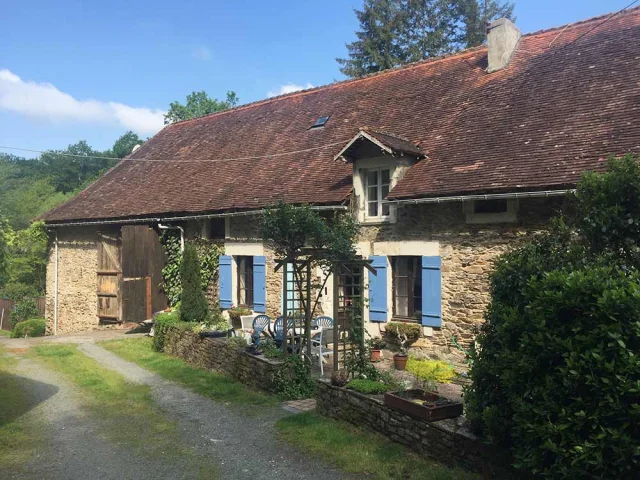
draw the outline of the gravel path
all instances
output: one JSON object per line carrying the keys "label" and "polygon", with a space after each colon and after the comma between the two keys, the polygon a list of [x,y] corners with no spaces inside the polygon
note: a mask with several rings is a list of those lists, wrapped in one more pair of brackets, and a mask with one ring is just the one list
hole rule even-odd
{"label": "gravel path", "polygon": [[102,436],[103,429],[99,419],[85,412],[81,399],[82,392],[63,377],[40,364],[28,359],[20,358],[13,372],[35,407],[25,414],[25,422],[36,429],[44,444],[34,461],[24,467],[22,472],[0,472],[0,478],[24,479],[73,480],[97,479],[106,480],[140,479],[145,480],[185,478],[183,466],[144,455],[138,455],[126,445],[113,443]]}
{"label": "gravel path", "polygon": [[[288,445],[276,440],[274,422],[285,414],[281,409],[272,409],[255,416],[246,416],[182,387],[119,357],[94,344],[87,343],[80,346],[82,352],[100,362],[100,364],[121,374],[128,380],[150,386],[154,400],[162,409],[168,412],[168,417],[177,422],[186,446],[208,455],[213,455],[221,466],[223,479],[279,480],[296,479],[308,479],[329,480],[349,477],[315,459],[311,459],[296,452]],[[125,478],[135,478],[130,474]]]}

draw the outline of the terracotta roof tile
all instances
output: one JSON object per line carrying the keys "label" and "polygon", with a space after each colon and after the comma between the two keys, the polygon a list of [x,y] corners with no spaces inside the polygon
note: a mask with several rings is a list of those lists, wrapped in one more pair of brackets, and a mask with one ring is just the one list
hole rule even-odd
{"label": "terracotta roof tile", "polygon": [[[508,68],[487,75],[485,46],[354,80],[261,101],[209,116],[167,126],[131,156],[74,199],[46,214],[47,222],[87,219],[158,216],[168,213],[198,213],[259,208],[279,200],[295,203],[337,204],[345,200],[352,188],[351,166],[333,162],[333,155],[366,124],[419,147],[428,157],[418,162],[392,191],[388,198],[404,198],[552,188],[573,185],[584,170],[602,168],[606,157],[640,150],[640,9],[632,9],[603,23],[604,17],[524,36]],[[315,119],[328,114],[331,118],[323,128],[309,129]]]}

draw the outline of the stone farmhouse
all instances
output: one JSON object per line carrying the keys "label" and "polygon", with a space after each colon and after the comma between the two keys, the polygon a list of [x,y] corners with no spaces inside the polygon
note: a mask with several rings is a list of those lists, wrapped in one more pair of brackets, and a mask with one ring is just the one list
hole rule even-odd
{"label": "stone farmhouse", "polygon": [[[489,26],[487,45],[367,76],[264,100],[203,117],[169,125],[75,198],[47,213],[44,219],[52,233],[47,279],[47,320],[50,333],[83,331],[113,322],[139,321],[167,304],[160,290],[162,255],[157,236],[166,228],[180,228],[187,239],[200,236],[224,243],[225,256],[221,257],[220,286],[210,289],[224,309],[237,304],[274,316],[281,312],[282,275],[274,270],[274,255],[259,236],[256,220],[262,209],[279,201],[311,205],[323,211],[354,209],[362,227],[357,250],[373,261],[379,276],[368,280],[366,318],[369,331],[377,335],[391,319],[420,323],[424,335],[415,346],[444,357],[455,355],[454,339],[463,346],[472,340],[488,300],[488,280],[492,259],[521,239],[543,228],[585,170],[603,170],[607,157],[640,152],[640,9],[523,35],[511,21],[500,19]],[[341,278],[328,281],[339,281],[344,297],[357,279]],[[322,307],[330,313],[333,299],[325,296]]]}

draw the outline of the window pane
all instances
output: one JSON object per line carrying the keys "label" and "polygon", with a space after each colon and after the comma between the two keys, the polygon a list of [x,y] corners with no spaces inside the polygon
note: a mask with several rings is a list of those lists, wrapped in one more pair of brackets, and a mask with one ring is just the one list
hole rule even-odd
{"label": "window pane", "polygon": [[409,291],[408,287],[409,283],[409,279],[400,277],[402,278],[396,278],[396,295],[401,296],[405,296],[405,297],[409,295]]}
{"label": "window pane", "polygon": [[377,186],[378,184],[378,171],[376,170],[370,170],[368,171],[367,172],[367,186]]}
{"label": "window pane", "polygon": [[409,316],[408,307],[408,299],[405,297],[396,297],[395,306],[396,306],[396,310],[395,314],[399,316]]}
{"label": "window pane", "polygon": [[381,182],[383,185],[386,184],[388,185],[390,182],[390,170],[386,169],[388,170],[382,170],[381,173]]}
{"label": "window pane", "polygon": [[405,277],[409,274],[408,265],[408,258],[406,257],[400,257],[396,259],[396,261],[397,275]]}
{"label": "window pane", "polygon": [[368,205],[368,216],[369,216],[373,217],[378,216],[378,203],[376,202],[369,202]]}
{"label": "window pane", "polygon": [[382,207],[382,216],[389,216],[390,212],[389,211],[389,205],[387,204],[383,204]]}

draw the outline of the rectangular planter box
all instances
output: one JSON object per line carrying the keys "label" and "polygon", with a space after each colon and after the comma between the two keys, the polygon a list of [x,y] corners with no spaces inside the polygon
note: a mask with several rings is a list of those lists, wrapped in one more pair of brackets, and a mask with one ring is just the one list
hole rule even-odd
{"label": "rectangular planter box", "polygon": [[400,392],[385,393],[384,398],[384,403],[389,407],[415,417],[431,422],[460,416],[463,412],[463,404],[458,402],[432,406],[426,406],[413,400],[417,400],[433,402],[443,398],[434,393],[426,392],[420,389],[413,389]]}

